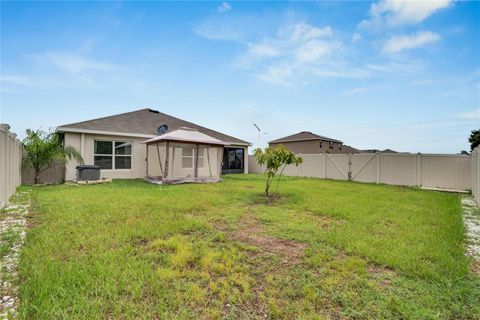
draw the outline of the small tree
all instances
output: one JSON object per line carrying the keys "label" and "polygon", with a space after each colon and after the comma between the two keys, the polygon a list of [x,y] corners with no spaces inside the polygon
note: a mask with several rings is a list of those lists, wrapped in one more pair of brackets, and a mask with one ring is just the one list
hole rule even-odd
{"label": "small tree", "polygon": [[472,130],[468,141],[470,142],[471,146],[471,151],[476,148],[476,147],[480,145],[480,129],[476,129],[478,130]]}
{"label": "small tree", "polygon": [[36,184],[40,183],[39,178],[41,173],[52,166],[56,162],[66,163],[68,159],[74,159],[83,164],[83,160],[79,152],[73,146],[64,146],[63,142],[59,134],[55,132],[48,133],[41,130],[30,130],[26,130],[27,136],[22,142],[24,149],[23,162],[24,166],[33,168],[34,172],[34,183]]}
{"label": "small tree", "polygon": [[281,172],[278,178],[278,184],[279,182],[284,170],[287,165],[295,165],[297,166],[303,162],[303,159],[292,152],[286,149],[283,145],[279,145],[279,146],[271,148],[269,147],[264,150],[258,148],[254,150],[254,156],[259,164],[260,165],[266,165],[266,172],[265,170],[266,180],[265,193],[268,198],[271,184],[279,171]]}

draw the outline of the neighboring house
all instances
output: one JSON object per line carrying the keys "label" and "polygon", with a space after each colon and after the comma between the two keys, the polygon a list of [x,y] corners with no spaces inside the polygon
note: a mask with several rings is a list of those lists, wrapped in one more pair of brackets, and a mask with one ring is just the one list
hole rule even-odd
{"label": "neighboring house", "polygon": [[364,150],[360,150],[360,152],[365,153],[398,153],[400,152],[390,149],[386,149],[382,150],[376,149],[366,149]]}
{"label": "neighboring house", "polygon": [[280,145],[284,145],[289,150],[295,153],[302,154],[336,153],[348,153],[355,148],[349,147],[345,150],[343,146],[343,142],[338,140],[315,134],[307,131],[303,131],[295,134],[278,139],[269,142],[269,147],[274,147]]}
{"label": "neighboring house", "polygon": [[[221,141],[225,144],[223,155],[222,173],[248,173],[248,151],[249,143],[242,140],[154,110],[147,108],[131,112],[59,126],[56,131],[64,134],[64,141],[66,145],[71,145],[79,150],[86,164],[94,164],[101,167],[103,177],[112,178],[144,178],[147,174],[146,157],[147,159],[145,140],[153,138],[170,131],[185,127],[191,128]],[[69,161],[66,166],[66,180],[75,180],[77,161]]]}

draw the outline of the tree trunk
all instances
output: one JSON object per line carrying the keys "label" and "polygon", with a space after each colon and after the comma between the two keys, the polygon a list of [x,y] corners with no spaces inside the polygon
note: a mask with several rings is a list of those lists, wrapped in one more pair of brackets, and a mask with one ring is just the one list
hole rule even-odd
{"label": "tree trunk", "polygon": [[39,174],[40,174],[38,170],[35,170],[34,175],[34,184],[36,185],[40,183],[39,180]]}
{"label": "tree trunk", "polygon": [[269,197],[269,191],[272,179],[273,178],[268,177],[266,183],[265,191],[266,197]]}

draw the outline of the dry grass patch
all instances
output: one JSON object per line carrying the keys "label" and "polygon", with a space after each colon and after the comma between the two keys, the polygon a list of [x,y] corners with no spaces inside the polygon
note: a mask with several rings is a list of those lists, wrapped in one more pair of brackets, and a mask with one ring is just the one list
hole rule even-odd
{"label": "dry grass patch", "polygon": [[238,229],[233,232],[233,238],[246,244],[257,247],[261,253],[266,252],[278,255],[282,260],[284,264],[295,264],[299,263],[304,250],[308,246],[304,243],[284,239],[280,239],[268,236],[260,221],[256,219],[252,213],[248,212],[240,222]]}

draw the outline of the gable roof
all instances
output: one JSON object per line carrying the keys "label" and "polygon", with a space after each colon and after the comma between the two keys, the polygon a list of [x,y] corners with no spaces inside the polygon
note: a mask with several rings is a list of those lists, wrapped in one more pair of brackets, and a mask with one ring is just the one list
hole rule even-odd
{"label": "gable roof", "polygon": [[176,130],[170,131],[164,134],[154,138],[144,141],[144,143],[150,143],[160,141],[171,141],[192,142],[213,145],[218,145],[222,146],[226,144],[224,142],[202,133],[195,129],[185,127]]}
{"label": "gable roof", "polygon": [[271,141],[268,143],[274,143],[295,142],[300,141],[315,140],[330,141],[338,143],[343,144],[343,142],[339,140],[334,139],[319,135],[313,133],[308,131],[303,131],[298,133],[288,136]]}
{"label": "gable roof", "polygon": [[121,133],[126,135],[150,138],[156,137],[159,134],[157,130],[163,124],[168,125],[168,132],[184,127],[195,129],[202,133],[229,144],[250,145],[248,142],[204,127],[160,112],[156,110],[146,108],[140,110],[84,121],[75,123],[67,124],[57,127],[57,132],[85,132],[109,134],[115,135]]}
{"label": "gable roof", "polygon": [[361,152],[366,153],[398,153],[400,152],[390,149],[386,149],[382,150],[376,149],[364,149],[366,150],[361,150]]}
{"label": "gable roof", "polygon": [[343,144],[345,145],[342,145],[342,151],[345,153],[361,153],[361,150],[358,149],[354,147],[347,145]]}

